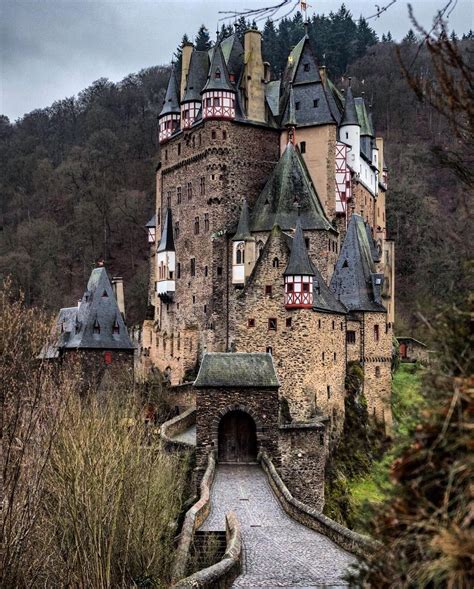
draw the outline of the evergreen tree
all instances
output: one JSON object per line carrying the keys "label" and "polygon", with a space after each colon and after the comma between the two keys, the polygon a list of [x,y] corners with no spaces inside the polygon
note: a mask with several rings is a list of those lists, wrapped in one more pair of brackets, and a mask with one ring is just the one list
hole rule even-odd
{"label": "evergreen tree", "polygon": [[195,48],[200,51],[204,51],[210,49],[212,45],[210,38],[209,32],[203,23],[199,29],[195,39]]}
{"label": "evergreen tree", "polygon": [[275,28],[274,24],[272,20],[268,19],[266,22],[263,30],[262,41],[263,59],[271,64],[272,69],[275,74],[279,73],[277,66],[275,57],[278,52],[278,43],[277,32]]}
{"label": "evergreen tree", "polygon": [[182,59],[182,49],[185,44],[190,42],[189,38],[187,34],[184,34],[182,38],[181,44],[178,46],[173,56],[176,64],[177,64],[177,69],[179,70],[181,69]]}
{"label": "evergreen tree", "polygon": [[414,44],[417,44],[418,41],[416,36],[413,30],[411,28],[403,39],[401,43],[410,45]]}
{"label": "evergreen tree", "polygon": [[393,42],[393,38],[390,31],[388,31],[387,36],[387,42],[389,43]]}
{"label": "evergreen tree", "polygon": [[374,31],[369,26],[366,19],[360,16],[357,26],[355,56],[358,58],[366,54],[367,48],[377,43],[377,37]]}

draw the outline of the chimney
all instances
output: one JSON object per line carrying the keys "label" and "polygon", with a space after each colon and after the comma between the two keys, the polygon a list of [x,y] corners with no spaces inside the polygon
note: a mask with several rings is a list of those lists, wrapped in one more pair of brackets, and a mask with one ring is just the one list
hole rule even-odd
{"label": "chimney", "polygon": [[191,42],[183,44],[182,51],[181,79],[180,84],[180,100],[182,100],[184,96],[188,77],[191,58],[194,46]]}
{"label": "chimney", "polygon": [[244,54],[245,63],[244,78],[243,82],[246,96],[246,114],[248,119],[258,122],[266,122],[265,101],[265,76],[264,67],[261,49],[261,34],[258,30],[250,29],[245,32],[244,39]]}
{"label": "chimney", "polygon": [[326,66],[320,66],[319,69],[320,76],[323,83],[324,84],[326,84],[327,80],[327,73]]}
{"label": "chimney", "polygon": [[264,77],[265,83],[267,83],[271,81],[271,64],[268,62],[264,62]]}
{"label": "chimney", "polygon": [[112,285],[114,293],[117,303],[118,307],[123,318],[125,319],[125,305],[124,298],[123,277],[112,277]]}

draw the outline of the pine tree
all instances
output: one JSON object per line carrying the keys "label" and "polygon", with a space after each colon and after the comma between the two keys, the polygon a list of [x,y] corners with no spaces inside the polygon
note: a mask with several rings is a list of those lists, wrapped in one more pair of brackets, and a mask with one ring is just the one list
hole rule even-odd
{"label": "pine tree", "polygon": [[387,41],[388,43],[392,43],[393,42],[393,38],[390,31],[388,31],[387,36]]}
{"label": "pine tree", "polygon": [[184,45],[190,42],[189,38],[187,34],[184,34],[182,38],[181,44],[178,46],[173,56],[176,64],[177,64],[177,70],[181,70],[182,58],[182,49]]}
{"label": "pine tree", "polygon": [[366,54],[367,48],[377,43],[377,36],[375,32],[369,26],[366,20],[361,16],[357,24],[356,43],[356,48],[355,53],[356,57],[361,57]]}
{"label": "pine tree", "polygon": [[411,28],[403,39],[402,42],[404,44],[416,44],[418,41],[416,36],[413,30]]}
{"label": "pine tree", "polygon": [[195,41],[195,48],[200,51],[204,51],[210,49],[212,45],[210,38],[209,32],[205,25],[201,25],[196,36]]}

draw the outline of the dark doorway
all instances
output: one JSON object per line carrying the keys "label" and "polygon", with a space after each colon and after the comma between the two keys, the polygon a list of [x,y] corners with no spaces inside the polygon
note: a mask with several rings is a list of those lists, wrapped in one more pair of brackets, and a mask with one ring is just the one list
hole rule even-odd
{"label": "dark doorway", "polygon": [[218,456],[220,462],[239,462],[244,463],[251,462],[255,462],[257,458],[257,445],[256,426],[252,417],[243,411],[236,410],[228,413],[223,417],[219,425],[218,438]]}

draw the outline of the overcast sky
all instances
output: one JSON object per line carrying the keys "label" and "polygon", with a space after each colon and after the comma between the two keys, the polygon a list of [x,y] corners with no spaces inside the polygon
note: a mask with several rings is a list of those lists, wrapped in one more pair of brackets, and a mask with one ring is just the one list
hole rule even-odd
{"label": "overcast sky", "polygon": [[[149,66],[167,63],[185,31],[191,38],[203,22],[211,31],[215,31],[220,11],[277,4],[277,0],[130,0],[0,0],[0,75],[0,113],[6,114],[12,121],[33,109],[48,106],[55,100],[74,95],[100,77],[118,81],[127,75]],[[406,0],[399,0],[384,15],[369,22],[379,35],[390,30],[395,39],[401,39],[410,27]],[[458,0],[449,20],[450,27],[460,35],[473,27],[473,4],[471,0]],[[429,26],[437,9],[444,5],[447,0],[412,0],[416,16],[423,25]],[[375,4],[386,5],[390,0],[346,0],[345,3],[355,17],[372,15],[375,11]],[[340,7],[341,1],[310,0],[310,12],[327,13]]]}

